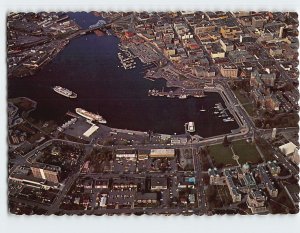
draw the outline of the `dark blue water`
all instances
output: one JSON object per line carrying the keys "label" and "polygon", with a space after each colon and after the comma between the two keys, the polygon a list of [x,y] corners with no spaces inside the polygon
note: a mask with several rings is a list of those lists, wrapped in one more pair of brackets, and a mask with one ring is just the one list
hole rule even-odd
{"label": "dark blue water", "polygon": [[[184,100],[161,97],[154,97],[148,96],[148,90],[155,88],[161,90],[165,85],[165,80],[160,80],[153,82],[142,78],[143,74],[147,69],[137,60],[137,68],[132,70],[125,70],[117,66],[121,64],[117,57],[119,39],[114,36],[106,36],[98,37],[94,33],[72,40],[56,58],[33,76],[22,78],[13,78],[8,80],[8,98],[26,96],[38,102],[38,108],[31,114],[34,118],[46,120],[53,119],[59,121],[65,114],[69,110],[74,112],[77,106],[102,115],[108,122],[108,126],[119,128],[145,131],[152,130],[159,133],[178,134],[184,132],[184,122],[194,121],[198,135],[205,137],[227,133],[239,126],[234,122],[224,123],[221,119],[213,115],[212,110],[214,104],[223,101],[217,93],[208,93],[206,98],[189,98]],[[76,21],[81,27],[86,28],[90,25],[96,23],[99,18],[89,13],[69,13],[70,17]],[[56,85],[63,86],[77,93],[79,98],[71,100],[56,93],[51,88]],[[200,112],[202,106],[210,111]]]}

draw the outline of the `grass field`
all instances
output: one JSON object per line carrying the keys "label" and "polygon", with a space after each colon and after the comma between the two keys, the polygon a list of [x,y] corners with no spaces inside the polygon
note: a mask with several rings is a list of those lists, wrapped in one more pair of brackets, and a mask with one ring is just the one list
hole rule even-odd
{"label": "grass field", "polygon": [[218,168],[220,168],[224,166],[230,166],[237,165],[235,161],[232,158],[233,155],[232,154],[230,147],[224,147],[223,144],[216,144],[218,145],[213,145],[209,147],[209,153],[211,157],[214,161],[214,165]]}
{"label": "grass field", "polygon": [[238,99],[240,103],[244,106],[245,109],[250,116],[254,116],[255,111],[253,111],[254,107],[253,103],[251,103],[251,102],[248,97],[247,97],[243,95],[237,90],[235,90],[234,93]]}
{"label": "grass field", "polygon": [[247,162],[254,163],[262,162],[260,155],[255,146],[255,144],[249,143],[245,140],[241,140],[239,141],[233,142],[233,147],[234,151],[239,157],[239,161],[242,165],[243,164]]}
{"label": "grass field", "polygon": [[248,114],[250,115],[248,116],[254,116],[255,114],[255,109],[253,104],[251,103],[247,104],[243,105],[243,106]]}
{"label": "grass field", "polygon": [[245,104],[250,103],[249,99],[243,95],[241,94],[239,90],[235,90],[233,91],[236,96],[241,104]]}
{"label": "grass field", "polygon": [[[249,143],[245,140],[239,140],[241,141],[236,141],[231,144],[233,147],[234,152],[239,156],[239,160],[240,164],[243,164],[247,162],[251,163],[255,163],[262,162],[262,160],[254,144],[250,143]],[[233,166],[238,164],[232,159],[233,155],[231,150],[230,147],[225,147],[221,144],[217,144],[209,147],[209,153],[211,157],[214,161],[216,167],[219,168],[226,166]]]}

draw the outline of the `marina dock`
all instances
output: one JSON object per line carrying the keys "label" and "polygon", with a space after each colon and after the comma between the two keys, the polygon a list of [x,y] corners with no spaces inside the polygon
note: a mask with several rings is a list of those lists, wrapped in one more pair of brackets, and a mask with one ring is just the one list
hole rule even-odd
{"label": "marina dock", "polygon": [[179,87],[179,89],[172,91],[161,91],[154,89],[148,91],[148,95],[151,96],[165,96],[169,98],[174,98],[185,99],[189,96],[200,98],[205,97],[204,90],[180,89]]}

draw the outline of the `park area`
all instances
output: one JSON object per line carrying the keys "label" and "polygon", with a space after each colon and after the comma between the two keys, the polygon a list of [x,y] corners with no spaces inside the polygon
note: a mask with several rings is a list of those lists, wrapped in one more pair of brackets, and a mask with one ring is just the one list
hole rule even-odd
{"label": "park area", "polygon": [[239,90],[235,90],[234,93],[243,107],[244,107],[248,114],[253,117],[255,114],[256,109],[254,105],[249,99],[246,95],[242,94]]}
{"label": "park area", "polygon": [[240,141],[235,141],[230,144],[230,145],[226,147],[222,144],[213,145],[209,147],[209,154],[215,166],[215,167],[219,168],[238,165],[234,159],[233,160],[233,155],[232,151],[230,147],[232,146],[234,152],[239,158],[238,160],[240,164],[243,164],[247,162],[250,163],[258,163],[262,162],[260,155],[255,146],[255,144],[247,142],[246,140],[238,140]]}

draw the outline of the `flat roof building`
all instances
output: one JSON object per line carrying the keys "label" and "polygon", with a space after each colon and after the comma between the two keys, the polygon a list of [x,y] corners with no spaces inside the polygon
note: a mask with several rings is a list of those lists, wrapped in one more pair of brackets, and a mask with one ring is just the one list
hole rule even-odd
{"label": "flat roof building", "polygon": [[95,125],[91,126],[83,135],[83,136],[88,137],[89,137],[95,132],[99,129],[99,127]]}
{"label": "flat roof building", "polygon": [[55,183],[59,183],[59,173],[61,172],[61,168],[60,167],[46,164],[41,164],[37,163],[31,165],[31,170],[33,174],[33,176],[39,178]]}
{"label": "flat roof building", "polygon": [[157,193],[147,193],[137,192],[135,198],[135,202],[139,205],[150,205],[157,204],[158,202],[158,197]]}
{"label": "flat roof building", "polygon": [[153,158],[166,157],[174,157],[175,155],[175,149],[151,149],[150,154],[149,156]]}
{"label": "flat roof building", "polygon": [[291,155],[297,148],[297,147],[294,143],[290,142],[288,143],[287,143],[283,145],[282,144],[279,148],[282,153],[287,156]]}
{"label": "flat roof building", "polygon": [[130,160],[135,160],[136,158],[136,151],[134,150],[117,150],[116,153],[116,158],[124,158]]}

